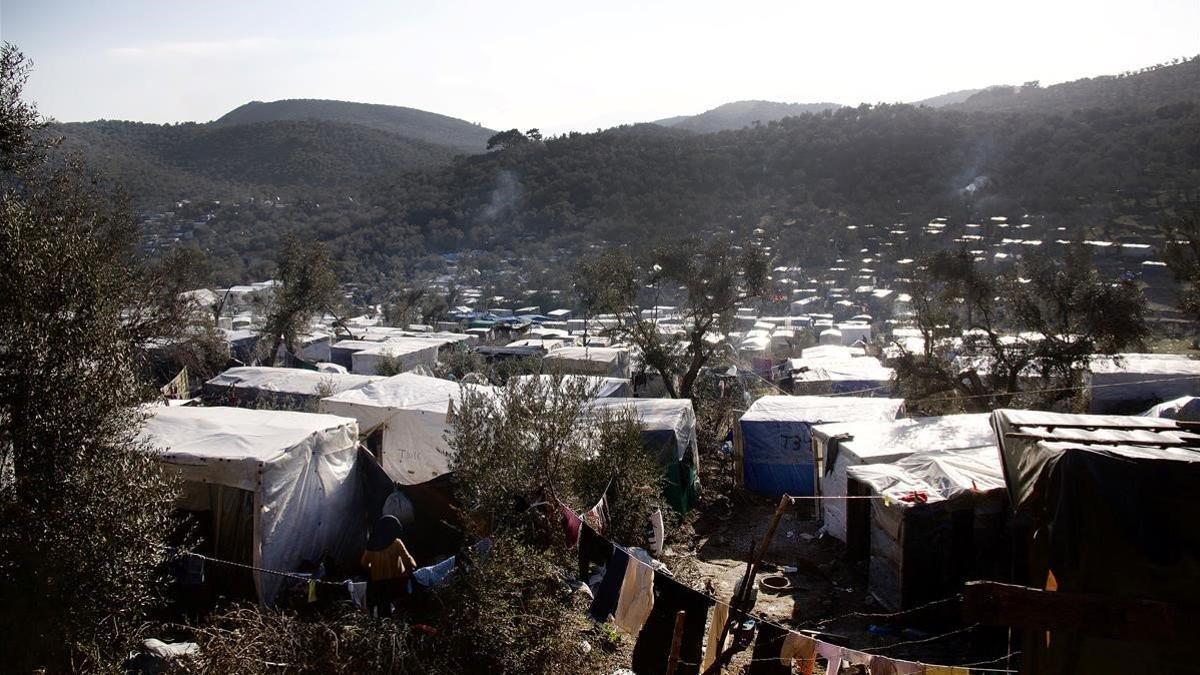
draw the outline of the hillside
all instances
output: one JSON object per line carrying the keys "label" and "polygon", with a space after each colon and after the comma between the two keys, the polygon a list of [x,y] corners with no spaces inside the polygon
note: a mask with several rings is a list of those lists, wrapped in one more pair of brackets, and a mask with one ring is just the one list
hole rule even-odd
{"label": "hillside", "polygon": [[950,106],[959,110],[1016,113],[1069,113],[1076,110],[1110,108],[1150,110],[1183,101],[1195,101],[1200,99],[1200,55],[1177,63],[1160,65],[1120,75],[1089,78],[1048,86],[1012,86],[992,87],[982,90],[961,102]]}
{"label": "hillside", "polygon": [[655,121],[654,124],[700,133],[710,133],[720,131],[741,129],[755,124],[776,121],[785,117],[836,109],[842,106],[834,103],[786,103],[756,100],[727,103],[702,113],[690,116],[678,116]]}
{"label": "hillside", "polygon": [[946,93],[910,103],[915,106],[923,106],[936,108],[954,104],[961,103],[982,90],[983,89],[966,89]]}
{"label": "hillside", "polygon": [[482,126],[444,115],[406,107],[316,99],[292,99],[269,102],[254,101],[238,107],[216,120],[218,126],[264,122],[316,120],[355,124],[416,140],[450,147],[460,152],[473,153],[484,152],[488,138],[496,132]]}
{"label": "hillside", "polygon": [[431,167],[449,162],[455,153],[454,149],[355,124],[315,120],[261,122],[246,124],[195,124],[161,125],[116,121],[104,121],[55,125],[50,130],[64,136],[64,151],[81,153],[93,167],[125,186],[137,206],[152,206],[184,198],[233,196],[266,188],[357,188],[375,177]]}

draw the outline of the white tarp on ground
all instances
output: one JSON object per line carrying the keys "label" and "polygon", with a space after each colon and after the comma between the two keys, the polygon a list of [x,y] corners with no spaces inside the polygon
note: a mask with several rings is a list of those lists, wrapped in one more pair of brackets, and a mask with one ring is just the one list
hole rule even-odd
{"label": "white tarp on ground", "polygon": [[[178,470],[187,486],[203,488],[206,484],[242,489],[253,494],[252,564],[259,568],[295,572],[304,560],[317,561],[326,551],[342,564],[352,565],[359,555],[366,533],[357,467],[357,423],[352,419],[329,415],[219,407],[156,407],[142,432],[144,439],[160,450],[159,461]],[[255,572],[253,577],[261,602],[272,604],[282,585],[283,577]]]}
{"label": "white tarp on ground", "polygon": [[[582,375],[564,375],[561,380],[565,385],[569,383],[580,383],[575,386],[585,387],[587,391],[594,391],[593,398],[628,398],[632,396],[632,387],[629,379]],[[555,376],[542,374],[544,375],[528,375],[516,376],[509,379],[509,385],[519,385],[538,378],[544,388],[550,386],[555,380]]]}
{"label": "white tarp on ground", "polygon": [[[460,383],[408,373],[404,373],[374,382],[366,386],[322,399],[318,407],[321,412],[347,416],[356,419],[363,437],[381,432],[378,460],[390,478],[402,484],[422,483],[447,473],[449,469],[449,448],[444,436],[449,426],[451,410],[461,401]],[[492,392],[491,386],[462,385],[487,394]]]}
{"label": "white tarp on ground", "polygon": [[[888,464],[920,452],[982,448],[991,448],[998,454],[994,432],[991,427],[989,413],[899,419],[890,421],[823,424],[813,427],[813,436],[818,456],[825,461],[819,472],[819,488],[821,496],[845,496],[847,492],[847,469],[866,464]],[[827,499],[821,501],[822,517],[827,532],[840,541],[846,541],[846,502],[840,499]]]}
{"label": "white tarp on ground", "polygon": [[204,388],[206,396],[215,397],[233,387],[239,398],[255,398],[259,396],[283,395],[288,397],[317,398],[364,386],[382,378],[374,376],[320,372],[294,368],[260,367],[238,367],[227,370],[207,381]]}
{"label": "white tarp on ground", "polygon": [[675,441],[674,456],[660,458],[664,460],[681,461],[686,455],[691,454],[693,466],[699,468],[698,449],[698,442],[696,434],[696,419],[691,400],[686,399],[638,398],[601,398],[592,401],[588,404],[591,410],[631,411],[645,427],[646,434],[667,433],[673,434]]}
{"label": "white tarp on ground", "polygon": [[545,369],[570,374],[597,375],[611,377],[628,378],[632,375],[628,350],[616,348],[588,347],[563,347],[547,354],[543,361]]}

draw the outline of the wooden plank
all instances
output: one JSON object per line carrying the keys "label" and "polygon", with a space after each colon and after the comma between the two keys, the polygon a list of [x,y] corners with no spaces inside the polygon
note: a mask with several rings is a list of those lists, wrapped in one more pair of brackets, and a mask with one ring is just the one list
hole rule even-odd
{"label": "wooden plank", "polygon": [[968,622],[1036,630],[1059,631],[1138,642],[1157,643],[1178,641],[1189,616],[1195,617],[1195,613],[1164,602],[1148,600],[1124,599],[1095,594],[1066,593],[988,581],[970,581],[965,586],[964,619]]}
{"label": "wooden plank", "polygon": [[676,671],[680,658],[681,644],[686,615],[685,611],[678,611],[675,618],[669,659],[666,671],[666,675],[674,675]]}

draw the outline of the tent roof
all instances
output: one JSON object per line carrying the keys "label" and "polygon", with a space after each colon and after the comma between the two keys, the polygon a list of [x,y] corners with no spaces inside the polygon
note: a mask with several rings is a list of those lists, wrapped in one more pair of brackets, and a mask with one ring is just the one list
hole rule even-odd
{"label": "tent roof", "polygon": [[460,387],[464,386],[481,392],[491,392],[493,387],[478,385],[463,385],[447,380],[408,373],[404,373],[381,379],[363,387],[342,392],[322,400],[342,404],[399,410],[416,410],[446,414],[450,401],[458,401],[461,394]]}
{"label": "tent roof", "polygon": [[866,421],[844,422],[818,425],[813,428],[814,437],[826,439],[841,436],[850,437],[839,445],[843,450],[861,458],[919,452],[953,450],[996,446],[995,434],[991,427],[988,413],[908,418],[883,421]]}
{"label": "tent roof", "polygon": [[1015,508],[1027,504],[1036,498],[1036,484],[1046,469],[1068,454],[1083,453],[1100,458],[1106,457],[1139,463],[1146,462],[1169,462],[1193,465],[1200,464],[1200,434],[1194,433],[1170,419],[1150,417],[1107,415],[1080,415],[1004,409],[993,412],[992,424],[997,435],[1004,463],[1005,476]]}
{"label": "tent roof", "polygon": [[856,465],[847,468],[847,475],[867,483],[878,493],[898,503],[908,503],[904,498],[907,493],[924,492],[927,502],[943,501],[967,492],[979,492],[1003,489],[1005,485],[1000,459],[994,447],[985,447],[915,453],[890,463]]}
{"label": "tent roof", "polygon": [[258,367],[239,367],[230,369],[208,380],[207,385],[215,387],[232,387],[299,395],[318,395],[328,386],[327,395],[363,386],[384,378],[373,376],[320,372],[294,368]]}
{"label": "tent roof", "polygon": [[613,362],[618,361],[627,354],[627,350],[616,348],[594,347],[580,347],[566,346],[554,350],[546,355],[545,359],[560,359],[580,361]]}
{"label": "tent roof", "polygon": [[813,423],[846,421],[893,420],[903,411],[904,399],[821,396],[794,396],[776,395],[760,397],[742,417],[741,421],[772,421]]}
{"label": "tent roof", "polygon": [[142,432],[142,438],[162,450],[160,457],[168,461],[179,460],[185,463],[202,463],[218,460],[251,460],[259,462],[271,462],[312,436],[340,427],[357,424],[355,419],[323,414],[224,407],[155,407]]}
{"label": "tent roof", "polygon": [[678,430],[685,426],[694,426],[695,413],[692,403],[689,399],[647,398],[605,398],[592,400],[587,404],[593,409],[628,409],[633,411],[648,431],[659,430]]}
{"label": "tent roof", "polygon": [[[567,374],[560,377],[564,384],[571,382],[578,382],[589,389],[595,389],[595,397],[602,398],[630,383],[629,379],[588,375]],[[555,380],[555,376],[547,374],[539,375],[524,375],[512,377],[508,380],[509,384],[526,382],[536,378],[540,381],[543,386],[550,386]]]}
{"label": "tent roof", "polygon": [[1200,397],[1184,396],[1176,399],[1158,404],[1145,411],[1141,416],[1164,418],[1187,421],[1200,421]]}
{"label": "tent roof", "polygon": [[883,366],[878,359],[871,357],[858,357],[842,359],[829,358],[807,359],[803,358],[789,359],[789,368],[792,372],[794,379],[802,381],[889,381],[893,374],[893,369]]}

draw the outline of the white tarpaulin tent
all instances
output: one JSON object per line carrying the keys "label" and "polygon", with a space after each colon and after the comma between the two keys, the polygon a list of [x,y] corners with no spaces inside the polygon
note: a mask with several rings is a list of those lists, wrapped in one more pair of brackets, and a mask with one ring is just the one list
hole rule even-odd
{"label": "white tarpaulin tent", "polygon": [[[230,532],[229,521],[252,522],[249,558],[236,561],[269,570],[295,572],[303,561],[318,561],[327,552],[342,564],[354,565],[365,540],[366,528],[357,463],[357,425],[354,419],[307,413],[220,407],[158,407],[142,431],[143,439],[159,449],[158,460],[179,472],[185,484],[180,506],[189,511],[212,511],[214,527],[212,546],[218,558],[230,547],[219,540],[222,532]],[[283,576],[254,572],[254,583],[261,602],[272,605],[283,583]],[[240,500],[234,490],[242,491],[249,499]]]}
{"label": "white tarpaulin tent", "polygon": [[[390,478],[402,484],[423,483],[449,472],[449,448],[444,437],[454,407],[461,399],[460,383],[408,373],[403,373],[365,386],[322,399],[318,407],[321,412],[347,416],[356,419],[363,437],[377,436],[377,441],[367,443]],[[479,385],[461,385],[489,394],[493,388]]]}
{"label": "white tarpaulin tent", "polygon": [[1200,395],[1200,360],[1193,360],[1184,355],[1127,353],[1111,357],[1096,357],[1090,364],[1091,413],[1135,413],[1156,403],[1186,396]]}
{"label": "white tarpaulin tent", "polygon": [[[584,387],[589,391],[594,391],[593,398],[630,398],[632,394],[632,388],[630,380],[623,378],[617,378],[583,375],[564,375],[561,380],[565,384],[569,383]],[[537,378],[543,387],[549,387],[554,381],[554,375],[525,375],[512,377],[508,380],[509,384],[522,384]]]}
{"label": "white tarpaulin tent", "polygon": [[616,348],[588,347],[563,347],[547,354],[543,361],[546,370],[557,371],[564,373],[624,378],[628,378],[632,375],[628,350]]}
{"label": "white tarpaulin tent", "polygon": [[204,393],[208,400],[219,401],[232,394],[238,402],[247,403],[261,402],[264,398],[269,402],[305,404],[310,401],[315,402],[321,397],[364,386],[383,377],[321,372],[295,368],[257,367],[239,367],[230,369],[205,382]]}
{"label": "white tarpaulin tent", "polygon": [[356,351],[351,356],[351,373],[370,375],[378,374],[381,366],[388,360],[394,360],[401,372],[409,371],[419,366],[436,367],[440,343],[418,338],[400,338],[388,340],[376,346]]}
{"label": "white tarpaulin tent", "polygon": [[[868,464],[888,464],[917,453],[938,450],[954,450],[978,448],[996,448],[995,435],[991,427],[988,413],[898,419],[886,421],[824,424],[813,427],[814,450],[822,462],[819,472],[819,491],[822,496],[847,496],[847,468]],[[822,518],[827,532],[840,541],[846,542],[847,527],[845,499],[825,499],[821,501]]]}

